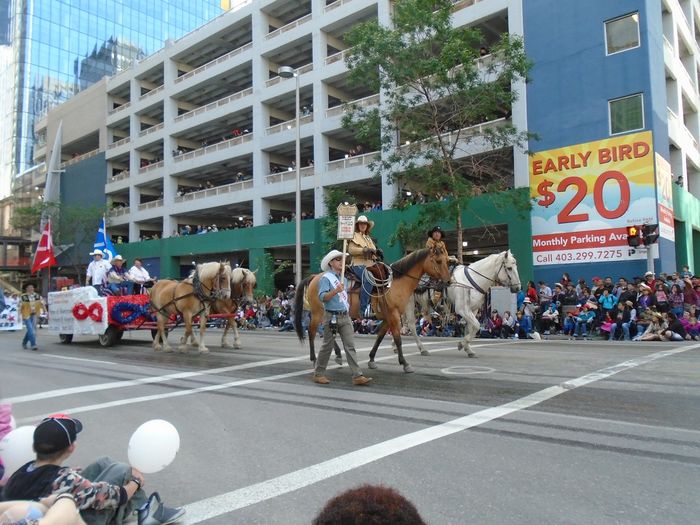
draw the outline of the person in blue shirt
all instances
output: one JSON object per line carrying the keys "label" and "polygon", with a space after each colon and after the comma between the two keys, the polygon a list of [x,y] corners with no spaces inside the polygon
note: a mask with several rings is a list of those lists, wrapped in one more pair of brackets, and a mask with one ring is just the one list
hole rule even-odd
{"label": "person in blue shirt", "polygon": [[352,321],[349,315],[349,305],[348,296],[345,290],[347,283],[347,279],[340,280],[342,265],[343,253],[337,250],[332,250],[322,259],[321,268],[324,273],[319,281],[318,296],[324,306],[325,311],[323,321],[323,343],[317,358],[313,378],[314,383],[325,385],[331,382],[325,374],[327,365],[334,345],[335,334],[333,324],[340,337],[344,347],[348,364],[352,372],[354,385],[367,385],[373,379],[365,376],[357,363],[354,342],[354,331]]}
{"label": "person in blue shirt", "polygon": [[589,308],[590,307],[585,303],[576,318],[575,333],[576,337],[582,336],[584,338],[588,338],[588,332],[589,326],[591,326],[594,319],[595,315]]}

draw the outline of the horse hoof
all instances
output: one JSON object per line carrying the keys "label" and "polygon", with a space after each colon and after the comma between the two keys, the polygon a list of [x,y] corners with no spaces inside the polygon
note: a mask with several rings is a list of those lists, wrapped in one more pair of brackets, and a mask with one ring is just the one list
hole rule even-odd
{"label": "horse hoof", "polygon": [[336,356],[335,361],[339,366],[341,366],[343,365],[343,361],[342,358]]}
{"label": "horse hoof", "polygon": [[163,349],[159,346],[155,347],[153,347],[154,352],[161,352],[162,350]]}
{"label": "horse hoof", "polygon": [[368,368],[372,369],[376,369],[378,368],[377,364],[373,361],[369,361],[368,364]]}
{"label": "horse hoof", "polygon": [[426,350],[421,350],[420,354],[423,356],[428,356],[431,354]]}
{"label": "horse hoof", "polygon": [[200,355],[207,354],[209,353],[209,350],[206,348],[202,349],[200,349],[199,352]]}
{"label": "horse hoof", "polygon": [[237,343],[233,345],[233,348],[238,350],[242,349],[242,345],[239,343]]}
{"label": "horse hoof", "polygon": [[163,347],[162,351],[165,353],[171,353],[173,352],[173,348],[169,346],[167,347]]}
{"label": "horse hoof", "polygon": [[467,354],[467,357],[470,358],[475,358],[477,357],[475,353],[473,352],[471,352]]}
{"label": "horse hoof", "polygon": [[414,373],[415,371],[411,365],[407,364],[403,366],[403,368],[405,373]]}
{"label": "horse hoof", "polygon": [[461,351],[463,348],[463,343],[459,342],[457,346],[458,351]]}
{"label": "horse hoof", "polygon": [[228,343],[227,343],[220,345],[225,349],[233,349],[235,348],[232,344]]}
{"label": "horse hoof", "polygon": [[188,347],[185,345],[181,346],[178,349],[180,353],[184,354],[188,353]]}

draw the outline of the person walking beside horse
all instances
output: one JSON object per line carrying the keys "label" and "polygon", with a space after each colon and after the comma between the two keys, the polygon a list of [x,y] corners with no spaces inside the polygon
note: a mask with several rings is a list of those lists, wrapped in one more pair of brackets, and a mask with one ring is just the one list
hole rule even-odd
{"label": "person walking beside horse", "polygon": [[339,334],[344,347],[348,364],[352,372],[354,385],[366,385],[373,380],[365,376],[357,363],[354,342],[354,330],[349,314],[350,307],[345,284],[340,281],[342,266],[343,253],[337,250],[332,250],[322,259],[321,268],[325,273],[321,277],[318,288],[318,296],[324,307],[323,326],[323,344],[316,361],[313,379],[315,383],[325,385],[331,383],[325,374],[326,369],[333,347],[336,329]]}
{"label": "person walking beside horse", "polygon": [[361,215],[357,220],[355,226],[355,232],[352,239],[348,243],[348,250],[352,258],[352,265],[350,267],[359,280],[361,285],[360,290],[360,315],[366,317],[371,317],[370,298],[370,293],[372,289],[372,285],[365,275],[368,267],[373,266],[377,260],[383,259],[383,252],[377,248],[373,240],[370,235],[371,230],[374,225],[374,221],[370,221],[365,215]]}

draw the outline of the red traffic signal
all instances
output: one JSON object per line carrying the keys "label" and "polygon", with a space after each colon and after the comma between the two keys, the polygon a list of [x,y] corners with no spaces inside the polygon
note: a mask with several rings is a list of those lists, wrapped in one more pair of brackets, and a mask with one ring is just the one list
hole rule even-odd
{"label": "red traffic signal", "polygon": [[627,226],[627,242],[630,247],[638,247],[641,241],[640,236],[640,228],[636,226]]}

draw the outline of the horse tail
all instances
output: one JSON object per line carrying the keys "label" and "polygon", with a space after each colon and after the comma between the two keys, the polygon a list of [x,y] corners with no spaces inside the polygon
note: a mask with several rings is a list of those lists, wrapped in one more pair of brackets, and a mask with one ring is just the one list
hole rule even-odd
{"label": "horse tail", "polygon": [[302,324],[302,319],[304,307],[304,297],[307,287],[315,275],[311,275],[300,282],[296,290],[294,300],[294,327],[300,341],[303,341],[305,337],[304,330]]}

